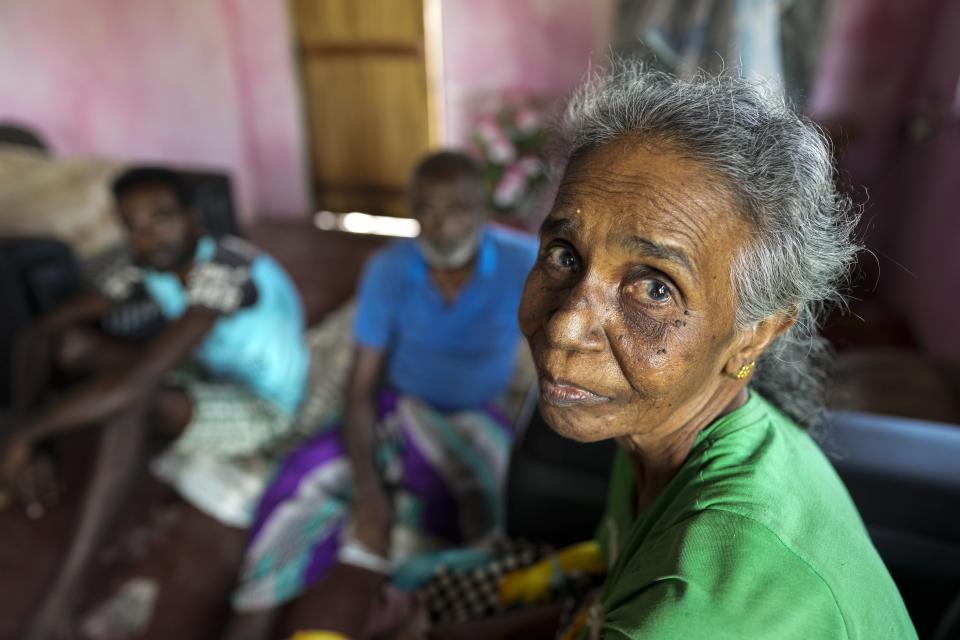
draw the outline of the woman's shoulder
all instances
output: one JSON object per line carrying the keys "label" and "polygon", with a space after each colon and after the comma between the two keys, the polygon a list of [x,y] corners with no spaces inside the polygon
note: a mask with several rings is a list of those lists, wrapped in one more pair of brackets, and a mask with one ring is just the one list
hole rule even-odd
{"label": "woman's shoulder", "polygon": [[[612,574],[603,599],[604,625],[609,631],[631,630],[625,637],[662,638],[689,635],[707,637],[845,637],[845,628],[840,606],[824,576],[786,545],[767,527],[740,514],[717,509],[707,509],[657,534],[624,558],[622,568]],[[817,627],[825,632],[810,635],[796,634],[803,624],[806,632]],[[764,628],[774,620],[781,628]]]}
{"label": "woman's shoulder", "polygon": [[721,509],[753,520],[789,537],[793,529],[800,528],[812,517],[822,521],[825,514],[842,522],[842,526],[861,526],[856,508],[838,475],[822,450],[811,436],[758,394],[752,393],[751,398],[738,415],[725,416],[722,424],[713,424],[693,449],[685,465],[688,486],[687,496],[696,495],[691,510]]}
{"label": "woman's shoulder", "polygon": [[[623,602],[647,588],[669,591],[664,597],[672,601],[672,590],[680,589],[685,594],[725,594],[722,599],[749,623],[757,609],[748,603],[762,596],[764,602],[795,609],[794,599],[812,608],[808,613],[826,625],[869,626],[874,602],[884,602],[889,624],[909,629],[909,620],[892,580],[874,548],[847,491],[814,440],[762,399],[740,414],[715,427],[698,444],[676,478],[652,506],[654,510],[639,520],[623,552],[622,569],[614,573]],[[843,637],[839,632],[796,637]],[[709,606],[694,598],[683,606]],[[851,570],[863,579],[853,582],[848,579]],[[795,637],[788,633],[762,637]],[[757,598],[747,597],[753,589]]]}
{"label": "woman's shoulder", "polygon": [[602,603],[605,637],[668,638],[678,637],[825,638],[910,638],[916,636],[899,594],[879,560],[842,544],[847,557],[811,557],[784,539],[777,531],[740,513],[710,507],[648,540],[627,557],[606,586]]}

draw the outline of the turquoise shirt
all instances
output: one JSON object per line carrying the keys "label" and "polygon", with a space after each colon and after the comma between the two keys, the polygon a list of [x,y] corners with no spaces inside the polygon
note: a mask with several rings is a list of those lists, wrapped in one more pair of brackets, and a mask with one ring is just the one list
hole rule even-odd
{"label": "turquoise shirt", "polygon": [[689,456],[674,479],[643,513],[636,517],[636,490],[632,466],[624,450],[617,451],[606,517],[597,535],[611,566],[594,623],[603,639],[662,639],[691,638],[797,640],[820,639],[899,640],[917,637],[898,590],[874,547],[848,493],[827,459],[809,436],[758,394],[752,393],[747,403],[706,428],[698,437]]}
{"label": "turquoise shirt", "polygon": [[108,275],[103,288],[108,296],[121,299],[129,296],[136,287],[142,287],[158,306],[167,320],[180,318],[189,306],[196,305],[212,309],[220,314],[211,331],[193,352],[193,359],[211,376],[240,383],[286,412],[295,414],[304,395],[309,365],[309,356],[304,337],[304,321],[300,299],[288,275],[275,260],[239,238],[229,236],[216,239],[204,236],[198,244],[193,265],[184,285],[174,273],[149,270],[128,265]]}

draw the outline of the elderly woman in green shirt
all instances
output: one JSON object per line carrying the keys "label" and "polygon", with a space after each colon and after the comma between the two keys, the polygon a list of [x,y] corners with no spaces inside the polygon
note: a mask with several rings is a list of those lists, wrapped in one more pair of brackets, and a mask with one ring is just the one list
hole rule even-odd
{"label": "elderly woman in green shirt", "polygon": [[[615,439],[618,443],[606,516],[598,533],[608,570],[602,590],[577,618],[578,629],[559,637],[618,639],[732,638],[885,640],[917,637],[901,598],[842,483],[812,438],[823,418],[825,342],[816,334],[819,311],[841,299],[838,291],[858,247],[850,240],[857,217],[836,190],[829,146],[818,130],[774,96],[734,78],[681,80],[621,63],[611,74],[591,81],[571,100],[561,127],[568,153],[556,203],[541,228],[539,258],[528,279],[520,311],[520,325],[529,342],[541,377],[540,412],[556,432],[581,442]],[[435,637],[551,637],[550,623],[529,610],[505,618],[436,630]],[[545,607],[541,611],[556,622],[557,607]]]}
{"label": "elderly woman in green shirt", "polygon": [[621,63],[612,74],[587,83],[568,106],[562,129],[567,145],[567,163],[555,205],[542,227],[540,254],[525,289],[519,320],[541,375],[541,414],[557,433],[584,442],[614,438],[619,444],[607,514],[599,535],[609,569],[601,595],[584,618],[583,638],[823,638],[902,639],[916,636],[903,602],[842,483],[811,437],[823,418],[825,341],[816,334],[818,311],[841,299],[838,290],[858,247],[850,240],[857,217],[836,190],[829,146],[817,129],[774,96],[742,80],[707,78],[683,81]]}

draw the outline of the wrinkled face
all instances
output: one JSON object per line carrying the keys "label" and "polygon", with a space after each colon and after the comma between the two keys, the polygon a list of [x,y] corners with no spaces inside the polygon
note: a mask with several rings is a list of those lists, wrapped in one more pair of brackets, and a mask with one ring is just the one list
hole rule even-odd
{"label": "wrinkled face", "polygon": [[164,185],[143,185],[125,193],[118,199],[117,207],[127,232],[128,241],[135,261],[140,265],[159,271],[170,271],[190,263],[200,234],[195,214],[191,211],[184,210],[173,191]]}
{"label": "wrinkled face", "polygon": [[414,185],[412,196],[412,206],[414,214],[421,226],[420,238],[428,244],[439,256],[451,256],[464,249],[466,244],[475,242],[475,238],[483,223],[483,195],[482,186],[475,181],[464,177],[453,180],[420,180]]}
{"label": "wrinkled face", "polygon": [[702,165],[661,147],[619,140],[585,152],[568,166],[553,209],[542,227],[539,259],[527,279],[520,310],[520,325],[529,342],[541,377],[541,414],[560,434],[585,442],[653,431],[673,432],[694,419],[710,401],[730,391],[731,379],[722,371],[744,342],[735,329],[735,295],[731,280],[732,258],[744,244],[748,228],[718,178]]}

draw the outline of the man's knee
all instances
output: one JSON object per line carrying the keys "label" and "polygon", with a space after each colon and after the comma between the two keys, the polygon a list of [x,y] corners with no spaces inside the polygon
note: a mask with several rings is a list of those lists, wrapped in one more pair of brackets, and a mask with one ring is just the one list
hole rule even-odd
{"label": "man's knee", "polygon": [[126,368],[132,365],[141,355],[137,347],[108,336],[98,329],[90,326],[74,326],[63,331],[56,340],[53,354],[55,366],[61,371],[69,375],[79,375],[92,374]]}
{"label": "man's knee", "polygon": [[157,431],[170,437],[175,437],[180,435],[190,423],[193,413],[193,405],[188,395],[183,389],[173,388],[162,388],[156,393],[154,401],[151,407],[151,422]]}

